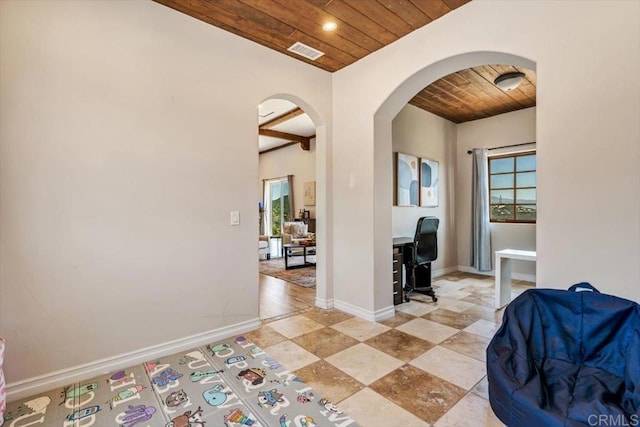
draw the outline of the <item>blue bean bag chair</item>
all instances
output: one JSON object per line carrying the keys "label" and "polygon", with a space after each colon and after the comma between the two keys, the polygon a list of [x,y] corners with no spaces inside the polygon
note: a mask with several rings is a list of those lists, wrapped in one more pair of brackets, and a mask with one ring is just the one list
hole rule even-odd
{"label": "blue bean bag chair", "polygon": [[526,291],[509,304],[505,311],[502,324],[487,348],[487,364],[490,404],[497,417],[509,427],[594,426],[640,426],[640,306],[635,302],[600,293],[588,283],[579,283],[568,290],[534,289]]}

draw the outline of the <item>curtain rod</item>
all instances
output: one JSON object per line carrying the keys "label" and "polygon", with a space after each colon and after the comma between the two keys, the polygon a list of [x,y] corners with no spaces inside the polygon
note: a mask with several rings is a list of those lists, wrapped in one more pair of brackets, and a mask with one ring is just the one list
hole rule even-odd
{"label": "curtain rod", "polygon": [[[521,146],[527,145],[536,144],[536,141],[532,141],[534,142],[530,142],[515,144],[502,146],[496,147],[488,148],[488,150],[492,150],[506,148]],[[472,154],[472,150],[468,150],[467,153],[468,154]]]}

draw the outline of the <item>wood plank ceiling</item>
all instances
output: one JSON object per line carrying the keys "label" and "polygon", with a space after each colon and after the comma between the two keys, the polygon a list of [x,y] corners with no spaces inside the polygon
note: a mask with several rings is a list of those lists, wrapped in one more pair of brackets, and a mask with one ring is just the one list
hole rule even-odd
{"label": "wood plank ceiling", "polygon": [[[506,65],[495,64],[470,68],[450,74],[436,81],[419,92],[409,103],[453,122],[458,123],[484,118],[521,109],[536,106],[536,73],[532,70]],[[521,72],[525,74],[525,78],[517,88],[510,91],[504,91],[500,89],[493,83],[497,76],[510,72]]]}
{"label": "wood plank ceiling", "polygon": [[[153,0],[171,8],[297,59],[331,72],[339,70],[465,4],[471,0]],[[459,71],[439,79],[421,91],[411,100],[411,104],[456,123],[478,119],[533,106],[536,102],[536,77],[535,72],[506,65],[495,64],[476,67]],[[505,93],[492,83],[499,74],[517,71],[525,73],[526,78],[517,89]],[[325,53],[314,61],[286,50],[298,41]],[[335,31],[324,31],[321,26],[329,21],[337,23]]]}
{"label": "wood plank ceiling", "polygon": [[[290,56],[331,72],[337,71],[459,7],[471,0],[153,0],[169,7]],[[286,50],[298,41],[326,53],[314,61]],[[321,26],[329,21],[337,23],[335,31],[324,31]]]}

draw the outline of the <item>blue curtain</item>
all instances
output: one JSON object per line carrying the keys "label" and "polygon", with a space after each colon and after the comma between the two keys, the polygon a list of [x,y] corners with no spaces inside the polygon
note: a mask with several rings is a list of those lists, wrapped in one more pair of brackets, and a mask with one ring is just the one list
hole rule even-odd
{"label": "blue curtain", "polygon": [[490,234],[489,201],[488,178],[488,166],[487,162],[488,154],[488,149],[473,149],[472,182],[472,247],[471,251],[472,261],[472,266],[479,271],[492,271],[492,256]]}

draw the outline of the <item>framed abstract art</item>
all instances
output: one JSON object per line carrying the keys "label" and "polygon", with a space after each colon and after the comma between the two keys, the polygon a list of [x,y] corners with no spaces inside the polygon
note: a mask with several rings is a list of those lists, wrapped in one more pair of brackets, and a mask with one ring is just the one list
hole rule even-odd
{"label": "framed abstract art", "polygon": [[439,202],[439,193],[438,189],[439,183],[439,161],[422,158],[420,160],[420,207],[437,207]]}
{"label": "framed abstract art", "polygon": [[396,153],[396,206],[419,206],[419,186],[418,163],[418,159],[416,156],[400,153]]}

